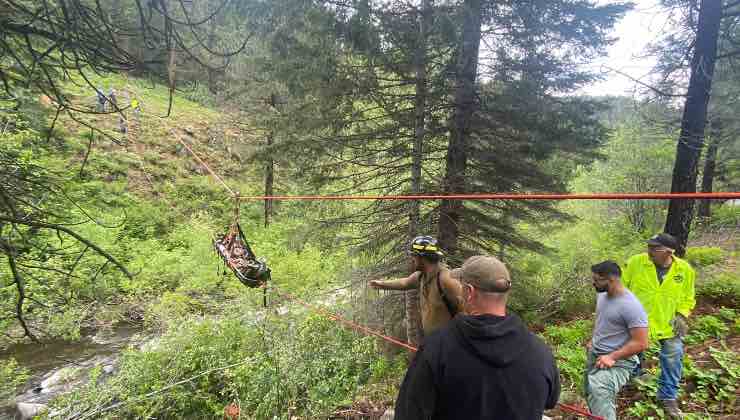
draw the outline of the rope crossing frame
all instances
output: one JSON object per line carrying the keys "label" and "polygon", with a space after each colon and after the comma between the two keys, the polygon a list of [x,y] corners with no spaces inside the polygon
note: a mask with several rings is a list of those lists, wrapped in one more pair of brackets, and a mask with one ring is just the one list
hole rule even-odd
{"label": "rope crossing frame", "polygon": [[178,142],[182,144],[186,149],[224,188],[237,201],[253,201],[264,200],[287,201],[318,201],[341,200],[438,200],[442,199],[455,200],[618,200],[679,199],[740,199],[740,192],[719,192],[705,193],[701,192],[687,193],[596,193],[580,194],[549,194],[541,193],[531,194],[527,193],[517,194],[495,193],[449,194],[386,195],[256,195],[248,196],[240,195],[231,188],[188,144],[178,137]]}
{"label": "rope crossing frame", "polygon": [[[320,314],[328,319],[339,323],[346,327],[367,335],[375,336],[397,346],[401,347],[412,352],[417,352],[418,348],[414,346],[410,343],[384,334],[380,332],[349,320],[341,316],[322,307],[311,304],[286,292],[281,291],[273,285],[265,286],[265,290],[270,289],[276,294],[283,298],[297,303]],[[594,415],[582,408],[577,406],[563,403],[558,403],[557,408],[594,420],[607,420],[602,417]]]}
{"label": "rope crossing frame", "polygon": [[[579,194],[509,194],[489,193],[467,194],[431,194],[409,195],[265,195],[243,196],[236,192],[186,143],[181,138],[177,139],[186,149],[224,188],[235,201],[237,215],[240,201],[274,200],[279,201],[319,201],[342,200],[496,200],[631,200],[696,199],[740,199],[740,192],[686,193],[601,193]],[[409,343],[356,323],[326,309],[306,302],[286,292],[279,291],[274,285],[264,285],[264,290],[270,289],[278,295],[284,298],[297,303],[347,327],[367,335],[375,336],[385,341],[413,352],[419,350]],[[557,408],[594,420],[606,420],[602,417],[594,415],[580,407],[563,403],[558,403]]]}

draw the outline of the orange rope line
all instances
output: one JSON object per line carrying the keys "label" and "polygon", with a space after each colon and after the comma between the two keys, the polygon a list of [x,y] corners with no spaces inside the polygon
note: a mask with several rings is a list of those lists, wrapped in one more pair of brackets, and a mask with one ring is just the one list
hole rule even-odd
{"label": "orange rope line", "polygon": [[[740,199],[740,192],[700,193],[613,193],[591,194],[460,194],[398,195],[306,195],[284,196],[239,196],[226,184],[224,180],[213,171],[208,164],[195,153],[183,140],[178,138],[179,142],[204,166],[213,177],[217,179],[236,200],[300,200],[307,201],[330,200],[436,200],[440,199],[465,200],[599,200],[625,199],[630,200],[655,199]],[[298,303],[350,328],[365,334],[374,336],[413,352],[418,349],[409,343],[353,322],[321,307],[310,304],[286,292],[281,292],[274,286],[269,286],[278,295]],[[581,408],[566,404],[558,403],[558,408],[595,420],[606,420],[602,417],[596,416]]]}
{"label": "orange rope line", "polygon": [[178,141],[187,149],[198,162],[202,164],[213,177],[217,179],[230,194],[232,196],[236,196],[235,192],[229,187],[221,177],[212,170],[208,164],[195,153],[191,147],[186,144],[183,140],[178,137]]}
{"label": "orange rope line", "polygon": [[213,177],[218,180],[229,193],[239,201],[269,200],[282,201],[318,201],[341,200],[440,200],[444,199],[451,200],[612,200],[621,199],[625,200],[670,199],[740,199],[740,192],[686,193],[597,193],[571,194],[533,194],[525,193],[521,194],[489,193],[465,194],[428,194],[406,195],[266,195],[238,196],[214,170],[186,143],[178,137],[178,141],[189,151],[198,162],[202,164]]}
{"label": "orange rope line", "polygon": [[[296,302],[323,315],[329,319],[343,324],[350,328],[365,334],[375,336],[384,340],[413,352],[418,350],[416,347],[409,343],[374,330],[360,324],[355,323],[341,316],[326,309],[309,303],[297,297],[286,292],[281,292],[273,285],[265,285],[262,287],[268,287],[278,295],[285,299]],[[568,404],[558,403],[558,408],[576,414],[581,415],[593,420],[606,420],[602,417],[594,415],[582,408]]]}
{"label": "orange rope line", "polygon": [[268,196],[264,195],[248,196],[240,196],[239,200],[291,200],[312,201],[335,200],[438,200],[442,199],[455,200],[611,200],[618,199],[635,200],[658,199],[740,199],[740,192],[724,192],[704,193],[699,192],[695,193],[606,193],[572,194],[500,194],[493,193],[469,194],[433,194],[411,195],[278,195]]}
{"label": "orange rope line", "polygon": [[326,309],[306,302],[301,299],[286,292],[280,292],[275,286],[272,285],[266,286],[272,289],[277,295],[296,302],[325,316],[330,319],[341,323],[353,329],[364,333],[367,335],[372,335],[404,348],[410,351],[416,352],[418,349],[409,343],[393,337],[389,336],[377,331],[356,323]]}
{"label": "orange rope line", "polygon": [[558,403],[558,407],[563,410],[573,412],[571,413],[578,414],[584,416],[593,420],[607,420],[603,417],[592,414],[588,411],[580,407],[563,403]]}

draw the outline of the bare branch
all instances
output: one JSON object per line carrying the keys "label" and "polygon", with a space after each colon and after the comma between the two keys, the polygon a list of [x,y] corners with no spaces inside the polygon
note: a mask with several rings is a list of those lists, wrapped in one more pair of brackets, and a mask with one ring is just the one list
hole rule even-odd
{"label": "bare branch", "polygon": [[112,263],[122,272],[131,279],[133,276],[122,263],[121,263],[114,257],[94,243],[83,237],[72,230],[62,225],[29,220],[23,220],[6,217],[0,215],[0,220],[9,223],[18,224],[53,230],[57,232],[57,233],[62,232],[67,234],[91,248]]}
{"label": "bare branch", "polygon": [[638,84],[651,90],[661,96],[666,97],[686,97],[686,94],[671,94],[663,91],[634,77],[619,70],[612,68],[608,66],[602,66],[611,71],[628,78]]}
{"label": "bare branch", "polygon": [[17,286],[18,298],[16,304],[16,317],[23,329],[26,336],[35,342],[40,342],[37,338],[30,330],[23,316],[23,304],[26,297],[25,290],[25,286],[21,275],[16,267],[15,252],[11,246],[4,241],[0,241],[0,244],[3,248],[8,259],[9,267],[14,279],[13,283]]}

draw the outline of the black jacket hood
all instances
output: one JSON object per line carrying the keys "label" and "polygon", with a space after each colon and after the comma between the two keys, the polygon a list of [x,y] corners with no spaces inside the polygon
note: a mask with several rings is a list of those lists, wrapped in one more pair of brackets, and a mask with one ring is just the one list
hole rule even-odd
{"label": "black jacket hood", "polygon": [[530,334],[519,317],[513,314],[509,314],[504,317],[486,314],[473,316],[459,315],[453,319],[454,329],[465,345],[479,358],[487,363],[497,367],[502,367],[510,364],[519,358],[526,347]]}

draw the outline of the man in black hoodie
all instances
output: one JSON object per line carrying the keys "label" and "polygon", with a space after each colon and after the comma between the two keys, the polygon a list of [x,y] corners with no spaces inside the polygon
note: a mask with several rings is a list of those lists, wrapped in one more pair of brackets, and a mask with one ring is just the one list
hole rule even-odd
{"label": "man in black hoodie", "polygon": [[474,420],[478,419],[525,420],[541,420],[544,409],[555,407],[560,391],[559,374],[550,349],[537,337],[527,330],[520,318],[506,311],[506,304],[511,285],[509,273],[503,263],[491,256],[475,256],[468,259],[456,273],[462,285],[465,315],[458,315],[444,327],[428,337],[418,351],[405,376],[395,407],[395,420]]}

